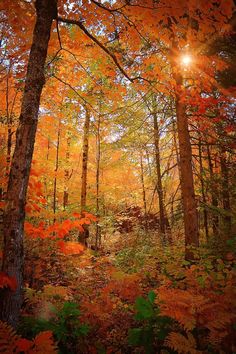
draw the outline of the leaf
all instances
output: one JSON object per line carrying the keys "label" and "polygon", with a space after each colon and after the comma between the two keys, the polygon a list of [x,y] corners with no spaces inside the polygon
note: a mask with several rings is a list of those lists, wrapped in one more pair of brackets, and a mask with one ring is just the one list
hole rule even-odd
{"label": "leaf", "polygon": [[16,344],[17,344],[18,351],[21,352],[27,352],[32,346],[32,341],[28,340],[24,338],[20,338],[17,342]]}
{"label": "leaf", "polygon": [[84,250],[84,246],[81,244],[77,242],[73,242],[69,241],[66,242],[62,240],[60,241],[58,241],[57,244],[61,251],[63,253],[67,255],[77,254],[81,254]]}
{"label": "leaf", "polygon": [[148,298],[152,305],[153,303],[154,305],[154,303],[156,296],[156,295],[154,291],[150,291],[148,294]]}
{"label": "leaf", "polygon": [[196,341],[192,334],[191,333],[187,333],[187,337],[183,335],[180,333],[175,332],[171,332],[168,336],[165,342],[165,345],[170,348],[181,354],[199,354],[203,352],[197,350],[196,347]]}
{"label": "leaf", "polygon": [[137,346],[142,344],[142,328],[134,328],[130,330],[129,333],[128,339],[129,343],[130,344],[134,346]]}
{"label": "leaf", "polygon": [[40,333],[36,336],[36,337],[34,341],[34,351],[32,352],[38,353],[42,353],[53,354],[57,353],[57,349],[55,344],[54,344],[52,332],[50,331],[45,331]]}
{"label": "leaf", "polygon": [[149,319],[153,317],[154,313],[153,308],[150,302],[146,300],[142,297],[138,297],[136,300],[135,306],[137,310],[138,311],[136,315],[136,319],[140,320],[145,319]]}

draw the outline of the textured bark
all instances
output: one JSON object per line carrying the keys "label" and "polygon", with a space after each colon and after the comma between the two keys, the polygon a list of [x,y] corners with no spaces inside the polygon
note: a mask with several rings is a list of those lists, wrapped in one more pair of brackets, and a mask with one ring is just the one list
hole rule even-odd
{"label": "textured bark", "polygon": [[194,187],[193,173],[192,164],[192,154],[189,131],[188,128],[188,119],[186,115],[186,109],[185,105],[181,102],[182,90],[182,77],[180,73],[174,72],[174,77],[177,85],[176,92],[176,109],[177,127],[179,144],[180,166],[180,179],[182,195],[183,205],[184,220],[185,240],[185,258],[189,260],[193,259],[193,255],[189,247],[192,246],[198,247],[199,245],[198,223],[197,206],[195,198]]}
{"label": "textured bark", "polygon": [[22,300],[23,272],[23,230],[25,215],[25,210],[26,196],[36,133],[40,100],[42,89],[45,82],[44,68],[52,23],[57,14],[56,1],[48,0],[36,0],[35,7],[36,7],[37,17],[33,35],[33,40],[30,53],[21,110],[19,126],[16,135],[16,145],[12,161],[6,198],[6,207],[4,215],[4,246],[2,270],[10,276],[15,276],[17,283],[17,290],[13,292],[7,289],[2,290],[0,294],[1,301],[0,306],[0,319],[7,322],[15,328],[18,322]]}

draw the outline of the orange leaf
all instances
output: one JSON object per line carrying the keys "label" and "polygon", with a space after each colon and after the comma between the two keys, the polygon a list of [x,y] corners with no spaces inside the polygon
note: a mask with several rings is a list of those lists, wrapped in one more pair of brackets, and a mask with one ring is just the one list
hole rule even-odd
{"label": "orange leaf", "polygon": [[58,245],[62,253],[63,253],[67,255],[77,254],[81,254],[83,252],[84,248],[85,247],[81,244],[76,242],[69,242],[71,241],[66,242],[62,241],[58,241],[57,245]]}

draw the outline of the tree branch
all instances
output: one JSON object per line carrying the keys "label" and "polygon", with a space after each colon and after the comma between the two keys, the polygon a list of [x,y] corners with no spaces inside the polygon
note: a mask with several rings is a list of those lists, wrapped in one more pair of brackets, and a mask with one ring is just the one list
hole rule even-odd
{"label": "tree branch", "polygon": [[114,54],[110,52],[108,48],[102,44],[99,40],[88,31],[83,24],[82,21],[72,19],[68,19],[60,17],[58,17],[57,20],[64,23],[77,25],[91,40],[95,43],[109,56],[120,71],[131,83],[135,81],[136,80],[143,80],[148,82],[149,84],[150,82],[150,81],[140,76],[137,76],[133,78],[131,78],[128,74],[122,67],[119,62],[117,58]]}

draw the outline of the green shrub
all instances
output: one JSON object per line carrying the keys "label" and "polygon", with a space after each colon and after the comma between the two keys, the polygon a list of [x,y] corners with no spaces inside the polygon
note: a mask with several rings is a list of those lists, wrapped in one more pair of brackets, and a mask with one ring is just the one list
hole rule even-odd
{"label": "green shrub", "polygon": [[88,325],[80,323],[80,311],[77,304],[72,302],[65,302],[61,309],[52,308],[55,316],[48,320],[38,318],[28,317],[23,317],[18,331],[26,337],[30,339],[34,338],[39,332],[48,330],[52,331],[57,342],[61,353],[77,353],[76,349],[77,343],[79,338],[84,336],[88,333],[89,329]]}
{"label": "green shrub", "polygon": [[170,331],[171,329],[172,319],[168,317],[160,315],[160,311],[159,307],[155,305],[155,294],[152,290],[148,295],[147,299],[140,297],[137,298],[135,304],[136,313],[135,318],[139,325],[138,327],[129,330],[129,335],[128,339],[131,346],[143,347],[145,349],[145,353],[148,354],[156,353],[159,345],[162,343]]}

